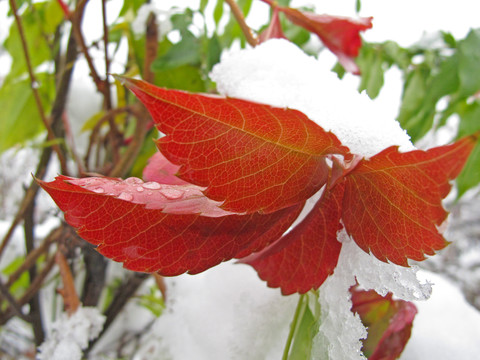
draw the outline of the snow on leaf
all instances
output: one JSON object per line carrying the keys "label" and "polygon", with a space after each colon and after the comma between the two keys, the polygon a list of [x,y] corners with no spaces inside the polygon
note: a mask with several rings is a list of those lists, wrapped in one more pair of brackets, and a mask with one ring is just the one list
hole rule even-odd
{"label": "snow on leaf", "polygon": [[157,272],[167,277],[187,272],[192,274],[197,273],[237,256],[242,250],[259,251],[277,239],[285,232],[301,211],[302,205],[298,205],[268,214],[231,215],[218,207],[218,203],[206,198],[195,185],[164,185],[153,182],[144,182],[136,177],[124,180],[105,178],[95,178],[75,179],[59,175],[53,182],[38,182],[46,190],[65,214],[65,220],[76,229],[80,236],[97,247],[98,251],[108,258],[123,263],[127,269],[145,272]]}
{"label": "snow on leaf", "polygon": [[339,222],[341,214],[341,202],[345,184],[338,184],[330,191],[325,192],[321,198],[303,221],[278,241],[258,254],[253,254],[240,262],[249,264],[255,268],[261,278],[266,281],[270,287],[280,287],[284,295],[295,293],[305,293],[312,289],[317,289],[333,271],[337,263],[341,247],[341,243],[337,241],[337,231],[342,228]]}
{"label": "snow on leaf", "polygon": [[389,292],[384,298],[372,290],[368,291],[361,290],[354,286],[351,290],[352,296],[352,311],[359,314],[364,326],[368,328],[368,336],[363,342],[363,346],[362,350],[369,360],[393,360],[398,358],[401,354],[410,337],[414,318],[417,313],[417,309],[413,303],[401,300],[394,300]]}
{"label": "snow on leaf", "polygon": [[362,160],[346,177],[346,185],[343,203],[342,219],[347,231],[364,251],[371,252],[382,261],[390,261],[399,265],[408,266],[407,258],[419,261],[445,247],[447,243],[439,232],[438,228],[446,218],[447,214],[440,201],[448,194],[451,186],[448,182],[458,176],[474,145],[476,136],[469,136],[449,145],[437,147],[426,151],[417,150],[403,153],[398,152],[397,147],[390,147],[369,159]]}
{"label": "snow on leaf", "polygon": [[344,17],[334,16],[323,14],[321,15],[309,12],[301,11],[293,8],[285,7],[279,7],[279,10],[283,12],[290,21],[317,35],[325,45],[337,56],[339,61],[346,71],[358,74],[359,69],[354,60],[358,55],[362,43],[359,33],[372,27],[372,17],[355,19]]}
{"label": "snow on leaf", "polygon": [[223,202],[222,209],[239,213],[263,212],[268,213],[302,202],[310,197],[325,184],[328,174],[326,156],[330,154],[346,154],[349,150],[342,145],[333,133],[325,131],[299,111],[274,107],[244,100],[195,94],[174,90],[163,89],[139,80],[120,78],[148,108],[159,130],[167,135],[156,142],[160,150],[173,164],[181,165],[178,176],[187,182],[206,187],[205,195],[214,200]]}

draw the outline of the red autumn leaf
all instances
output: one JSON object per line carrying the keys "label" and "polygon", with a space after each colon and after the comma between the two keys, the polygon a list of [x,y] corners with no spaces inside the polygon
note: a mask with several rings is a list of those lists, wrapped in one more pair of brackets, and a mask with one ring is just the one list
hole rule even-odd
{"label": "red autumn leaf", "polygon": [[359,74],[359,69],[354,60],[358,55],[362,42],[359,33],[372,27],[372,17],[355,19],[344,17],[317,14],[298,10],[293,8],[285,7],[279,7],[279,10],[283,12],[290,21],[317,35],[328,49],[337,56],[340,63],[347,71],[355,74]]}
{"label": "red autumn leaf", "polygon": [[159,130],[168,136],[159,139],[157,144],[161,152],[174,164],[181,165],[178,176],[187,182],[205,187],[205,196],[217,201],[223,201],[222,208],[236,213],[271,212],[294,205],[309,198],[325,184],[328,174],[326,156],[330,154],[346,154],[349,150],[330,132],[326,132],[299,111],[279,108],[237,99],[194,94],[181,91],[163,89],[139,80],[120,78],[148,108]]}
{"label": "red autumn leaf", "polygon": [[368,336],[363,342],[363,346],[362,350],[365,356],[370,360],[393,360],[398,358],[401,354],[410,337],[414,318],[417,312],[415,305],[411,302],[400,300],[393,300],[391,292],[384,297],[380,296],[373,290],[367,291],[359,290],[356,286],[350,290],[352,294],[352,311],[359,314],[363,324],[368,330]]}
{"label": "red autumn leaf", "polygon": [[402,153],[398,152],[397,147],[390,147],[369,159],[362,160],[346,177],[346,186],[344,195],[342,220],[347,231],[364,251],[371,252],[379,259],[408,267],[407,258],[420,261],[425,258],[424,254],[431,255],[448,244],[438,230],[448,215],[442,206],[441,201],[449,193],[451,186],[448,182],[458,176],[476,141],[476,136],[470,136],[450,145],[438,147],[425,151],[418,150]]}
{"label": "red autumn leaf", "polygon": [[259,251],[277,239],[285,232],[301,211],[302,205],[298,205],[265,215],[255,213],[247,215],[231,215],[218,207],[218,203],[203,196],[199,188],[193,185],[164,185],[152,182],[145,183],[136,177],[124,180],[108,178],[94,178],[74,179],[59,175],[53,182],[38,182],[46,190],[65,214],[65,220],[74,227],[82,238],[97,246],[98,251],[107,257],[119,262],[123,262],[125,267],[132,270],[146,272],[157,272],[168,277],[186,272],[194,274],[205,270],[222,262],[235,257],[246,249],[250,251]]}
{"label": "red autumn leaf", "polygon": [[305,293],[312,289],[317,289],[334,270],[337,263],[341,247],[341,243],[337,241],[337,231],[343,227],[340,225],[341,203],[345,184],[339,184],[330,191],[325,192],[309,214],[292,230],[260,253],[252,255],[241,261],[254,267],[260,278],[266,281],[270,287],[280,287],[285,296],[296,292]]}
{"label": "red autumn leaf", "polygon": [[270,22],[269,26],[259,35],[259,39],[260,43],[264,42],[270,39],[281,38],[279,39],[284,39],[286,38],[283,32],[280,21],[279,15],[279,11],[278,7],[274,7],[272,16]]}

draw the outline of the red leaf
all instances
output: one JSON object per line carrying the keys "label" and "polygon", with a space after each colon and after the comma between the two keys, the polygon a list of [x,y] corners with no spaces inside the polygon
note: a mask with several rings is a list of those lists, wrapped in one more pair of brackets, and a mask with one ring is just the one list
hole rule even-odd
{"label": "red leaf", "polygon": [[260,43],[264,42],[270,39],[280,38],[281,39],[286,39],[281,26],[279,15],[279,11],[278,7],[274,7],[273,9],[273,13],[271,18],[269,26],[260,34],[259,39]]}
{"label": "red leaf", "polygon": [[448,244],[438,230],[447,215],[440,201],[448,194],[451,186],[448,182],[458,176],[474,145],[475,137],[471,136],[450,145],[433,148],[427,151],[416,150],[404,153],[398,152],[397,147],[390,147],[368,160],[362,160],[346,177],[346,186],[344,198],[342,219],[347,231],[364,251],[371,252],[379,259],[408,267],[407,258],[419,261],[425,258],[424,254],[431,255]]}
{"label": "red leaf", "polygon": [[270,287],[280,287],[284,296],[296,292],[305,293],[312,289],[317,289],[335,269],[342,244],[337,241],[337,231],[342,228],[340,224],[341,204],[344,188],[344,183],[336,185],[331,191],[326,192],[302,222],[276,242],[260,253],[252,255],[240,262],[249,264],[255,268],[261,278],[266,281]]}
{"label": "red leaf", "polygon": [[222,209],[239,213],[263,212],[268,213],[302,202],[310,197],[325,184],[328,174],[325,158],[329,153],[344,154],[348,151],[332,133],[325,131],[300,112],[295,110],[278,108],[242,100],[186,93],[181,91],[163,89],[139,80],[121,78],[126,84],[148,108],[159,130],[168,136],[158,139],[158,148],[172,163],[182,165],[178,175],[187,182],[206,187],[205,195],[213,200],[224,201]]}
{"label": "red leaf", "polygon": [[[157,183],[143,183],[140,179],[132,178],[125,180],[106,178],[96,178],[74,179],[59,175],[53,182],[38,182],[46,190],[65,214],[65,220],[76,229],[81,237],[98,247],[98,251],[108,258],[121,262],[130,270],[148,272],[157,272],[165,276],[172,276],[187,272],[194,274],[237,256],[242,250],[259,251],[277,239],[285,232],[301,211],[302,204],[265,215],[257,214],[220,216],[228,213],[217,207],[217,203],[203,196],[195,185],[161,185]],[[200,216],[199,212],[216,217]]]}
{"label": "red leaf", "polygon": [[358,55],[362,42],[359,33],[372,27],[372,17],[355,19],[328,15],[321,15],[286,7],[279,7],[280,11],[284,12],[288,19],[294,23],[317,35],[325,45],[337,56],[339,61],[346,70],[355,74],[359,74],[359,70],[354,60]]}
{"label": "red leaf", "polygon": [[352,311],[359,314],[364,326],[368,328],[368,337],[364,340],[362,350],[365,356],[370,360],[393,360],[398,358],[401,354],[410,337],[414,318],[418,310],[413,303],[401,300],[393,300],[390,292],[385,297],[379,296],[374,290],[366,291],[360,290],[356,287],[351,289],[352,297]]}

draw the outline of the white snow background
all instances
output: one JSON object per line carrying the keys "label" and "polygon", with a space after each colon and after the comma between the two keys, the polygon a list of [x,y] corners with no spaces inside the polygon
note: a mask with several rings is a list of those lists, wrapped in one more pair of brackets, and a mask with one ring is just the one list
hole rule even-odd
{"label": "white snow background", "polygon": [[[168,295],[167,310],[153,325],[150,331],[140,339],[141,344],[133,359],[280,359],[298,296],[282,297],[278,289],[267,288],[250,267],[229,262],[195,276],[186,275],[167,279]],[[327,130],[331,130],[354,152],[369,156],[392,144],[399,144],[406,151],[412,146],[405,134],[393,120],[398,110],[400,91],[400,80],[395,70],[389,71],[385,80],[387,85],[377,100],[373,101],[355,91],[357,79],[351,76],[341,81],[328,71],[335,58],[324,50],[318,61],[305,55],[293,45],[282,41],[271,41],[255,49],[228,53],[211,74],[222,93],[279,106],[287,106],[301,110]],[[322,326],[315,342],[315,359],[324,359],[327,351],[331,360],[361,359],[359,338],[366,333],[358,318],[351,314],[347,289],[354,281],[354,273],[365,288],[374,288],[381,293],[392,291],[400,298],[412,300],[426,298],[430,291],[430,283],[417,281],[413,270],[382,263],[359,249],[346,235],[342,234],[343,248],[335,274],[319,289],[322,312]],[[476,359],[480,353],[480,314],[466,302],[457,287],[438,275],[421,271],[421,277],[434,283],[432,297],[426,301],[414,301],[420,310],[414,322],[412,336],[401,359]],[[480,2],[472,1],[406,1],[395,3],[379,0],[362,0],[361,16],[374,16],[374,27],[363,35],[370,41],[394,40],[405,46],[420,39],[423,33],[441,30],[452,31],[456,38],[465,36],[469,27],[479,27]],[[69,109],[70,119],[76,120],[78,129],[89,115],[85,112],[98,106],[98,98],[88,78],[86,67],[78,66],[75,72],[75,81]],[[311,2],[318,12],[354,16],[355,0]],[[117,322],[116,328],[142,328],[146,315],[136,307],[131,305]],[[252,12],[260,18],[248,18],[249,24],[264,23],[269,7],[255,0]],[[199,1],[156,1],[153,6],[164,9],[191,4],[195,9]],[[97,39],[99,31],[90,23],[85,27],[91,39]],[[110,346],[105,340],[97,348],[98,357],[103,358],[101,352]],[[50,327],[50,337],[57,336],[54,330],[62,327],[58,324]],[[88,11],[100,14],[93,1]],[[304,5],[306,1],[293,1],[292,6]],[[70,359],[73,354],[66,351],[64,359]],[[6,33],[1,25],[0,35]]]}

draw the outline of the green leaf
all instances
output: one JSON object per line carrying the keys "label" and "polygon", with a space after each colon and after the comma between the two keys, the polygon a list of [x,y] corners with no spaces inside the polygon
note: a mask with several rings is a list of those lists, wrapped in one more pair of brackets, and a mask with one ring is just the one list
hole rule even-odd
{"label": "green leaf", "polygon": [[[31,64],[34,69],[41,64],[53,58],[52,52],[49,45],[53,38],[54,32],[63,19],[63,15],[56,1],[52,1],[32,4],[29,8],[22,13],[20,17],[22,22],[30,57]],[[13,22],[10,29],[8,38],[4,41],[4,46],[11,56],[15,60],[5,81],[8,82],[27,72],[27,68],[21,40],[17,25]]]}
{"label": "green leaf", "polygon": [[[458,191],[457,198],[459,198],[467,191],[480,183],[480,143],[477,143],[460,175],[456,180],[457,187]],[[465,105],[459,112],[461,121],[460,122],[457,136],[460,138],[466,135],[472,134],[480,130],[480,99],[470,104]]]}
{"label": "green leaf", "polygon": [[469,96],[474,94],[480,90],[480,73],[479,69],[480,61],[480,29],[471,30],[465,39],[459,42],[458,47],[459,60],[458,67],[458,74],[460,82],[460,96]]}
{"label": "green leaf", "polygon": [[462,171],[456,180],[457,189],[458,191],[457,195],[457,199],[463,195],[470,189],[480,184],[480,144],[478,141],[470,155]]}
{"label": "green leaf", "polygon": [[[283,359],[294,360],[299,360],[310,359],[313,345],[313,340],[319,329],[319,322],[321,313],[318,298],[318,291],[309,293],[300,296],[294,318],[292,322],[289,337],[284,352]],[[314,311],[310,310],[313,305]]]}
{"label": "green leaf", "polygon": [[384,83],[384,77],[383,60],[381,52],[372,46],[363,46],[361,49],[360,56],[356,59],[361,72],[361,81],[359,87],[359,91],[365,90],[370,98],[373,99],[377,97]]}
{"label": "green leaf", "polygon": [[205,82],[200,68],[189,65],[185,65],[179,67],[167,70],[162,70],[155,73],[155,84],[162,87],[184,90],[192,92],[205,92]]}
{"label": "green leaf", "polygon": [[152,65],[152,69],[154,72],[163,71],[186,65],[199,65],[201,61],[200,55],[201,53],[201,42],[190,32],[183,33],[181,41],[171,46],[165,55],[157,58]]}
{"label": "green leaf", "polygon": [[204,14],[206,7],[208,4],[208,0],[201,0],[200,2],[199,11],[203,14]]}
{"label": "green leaf", "polygon": [[418,67],[409,73],[405,82],[401,105],[399,114],[397,118],[402,128],[406,130],[413,139],[419,138],[417,129],[420,125],[419,124],[423,119],[422,113],[420,115],[420,110],[423,106],[426,93],[426,82],[429,75],[429,70],[422,67]]}
{"label": "green leaf", "polygon": [[356,0],[355,9],[356,12],[359,13],[361,9],[361,0]]}
{"label": "green leaf", "polygon": [[212,34],[214,35],[209,39],[207,39],[206,52],[205,56],[206,56],[205,62],[206,68],[207,73],[208,73],[212,70],[213,66],[219,62],[222,51],[222,48],[218,37],[216,34]]}
{"label": "green leaf", "polygon": [[[30,85],[28,78],[20,81],[4,83],[3,87],[0,90],[0,109],[2,109],[2,114],[0,124],[0,153],[13,146],[18,144],[22,144],[36,136],[44,130]],[[53,82],[51,77],[47,74],[38,74],[38,78],[40,85],[39,92],[43,97],[43,102],[46,107],[44,111],[49,111],[47,104],[49,104],[53,94]]]}
{"label": "green leaf", "polygon": [[215,5],[213,16],[216,25],[217,27],[223,15],[224,9],[224,0],[217,0],[216,7]]}

